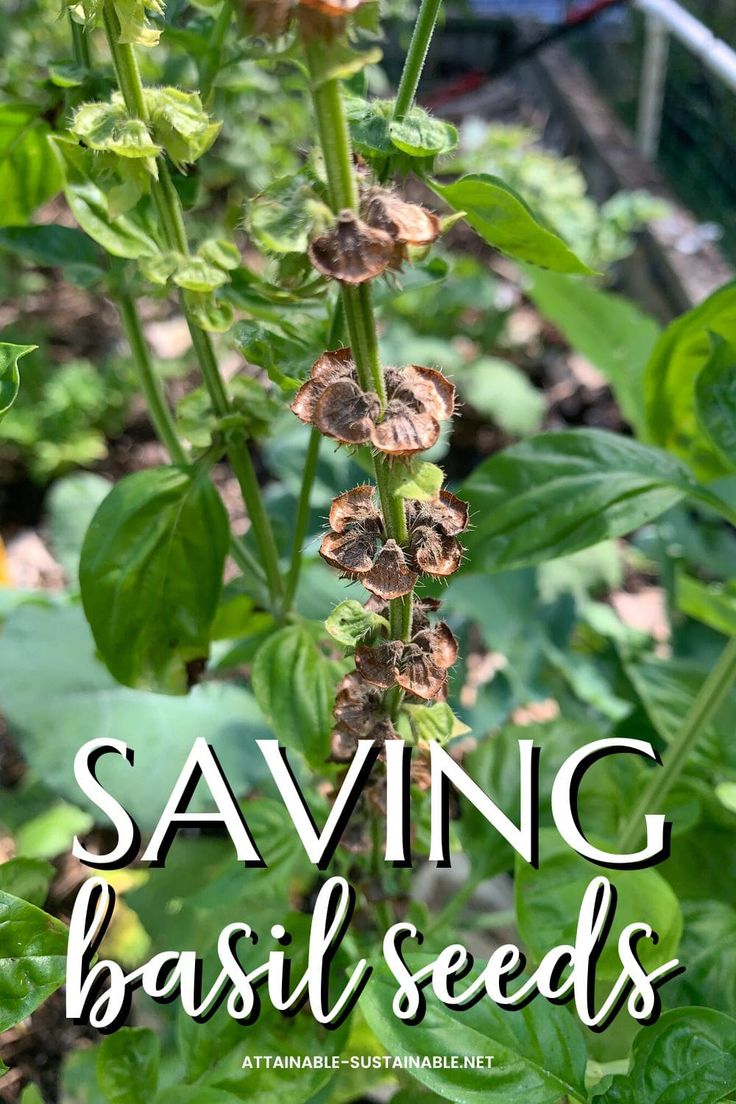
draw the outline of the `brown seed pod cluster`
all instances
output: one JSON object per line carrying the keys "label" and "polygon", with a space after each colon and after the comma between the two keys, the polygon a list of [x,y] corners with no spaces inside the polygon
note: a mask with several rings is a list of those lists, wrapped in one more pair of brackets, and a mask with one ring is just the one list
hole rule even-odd
{"label": "brown seed pod cluster", "polygon": [[387,539],[373,486],[362,485],[335,498],[331,508],[329,518],[330,529],[323,539],[319,552],[327,563],[342,572],[345,577],[358,580],[375,596],[385,601],[404,596],[412,591],[421,573],[440,578],[451,576],[460,566],[463,553],[458,537],[468,526],[468,509],[466,504],[447,491],[442,491],[436,500],[424,502],[410,500],[405,506],[410,538],[408,548],[403,549],[392,539]]}
{"label": "brown seed pod cluster", "polygon": [[290,408],[301,420],[318,428],[320,432],[342,443],[355,446],[368,444],[391,457],[402,458],[430,448],[436,443],[440,435],[441,421],[452,416],[455,403],[455,387],[442,373],[434,369],[412,365],[403,368],[389,367],[385,369],[386,403],[383,408],[375,391],[363,391],[358,381],[357,369],[350,349],[344,348],[323,354],[313,365],[310,377],[298,391]]}
{"label": "brown seed pod cluster", "polygon": [[361,217],[349,210],[340,211],[333,227],[313,240],[309,249],[309,257],[314,267],[324,276],[352,286],[374,279],[388,269],[398,270],[408,258],[410,249],[427,249],[440,235],[440,221],[434,213],[417,204],[404,201],[395,192],[375,187],[366,191],[361,204]]}

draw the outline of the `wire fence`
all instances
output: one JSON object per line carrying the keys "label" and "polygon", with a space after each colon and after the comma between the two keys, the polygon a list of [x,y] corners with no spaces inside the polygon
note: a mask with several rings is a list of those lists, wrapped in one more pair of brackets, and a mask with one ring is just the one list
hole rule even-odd
{"label": "wire fence", "polygon": [[[736,261],[736,96],[679,41],[670,39],[657,163],[673,189],[703,222],[712,222],[723,228],[722,247],[731,260]],[[575,52],[593,75],[609,101],[632,129],[636,128],[645,35],[644,17],[622,6],[615,14],[576,36]],[[727,43],[736,44],[736,0],[689,0],[687,7]]]}

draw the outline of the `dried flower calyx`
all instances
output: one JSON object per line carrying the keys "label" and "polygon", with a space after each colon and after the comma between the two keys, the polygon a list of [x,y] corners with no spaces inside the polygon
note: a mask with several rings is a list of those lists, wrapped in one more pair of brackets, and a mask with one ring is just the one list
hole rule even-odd
{"label": "dried flower calyx", "polygon": [[357,285],[379,276],[392,262],[394,255],[394,240],[383,230],[374,228],[365,223],[349,210],[343,210],[338,216],[334,226],[327,232],[316,237],[310,244],[309,257],[314,267],[325,276],[352,285]]}
{"label": "dried flower calyx", "polygon": [[365,221],[370,227],[383,231],[390,236],[394,244],[394,253],[391,267],[398,268],[407,257],[409,248],[425,249],[437,239],[440,233],[440,221],[437,215],[420,205],[404,201],[394,192],[379,188],[372,188],[366,193],[362,205],[362,214]]}
{"label": "dried flower calyx", "polygon": [[436,700],[444,696],[447,682],[447,672],[457,659],[458,649],[457,641],[448,626],[442,621],[435,625],[416,632],[408,643],[397,640],[388,641],[373,647],[360,644],[356,651],[356,669],[366,681],[379,688],[385,690],[397,685],[408,693],[425,700]]}
{"label": "dried flower calyx", "polygon": [[376,393],[362,390],[358,382],[357,370],[350,349],[344,348],[323,354],[312,367],[311,376],[297,393],[290,409],[303,421],[312,424],[324,434],[345,444],[356,445],[370,444],[389,455],[401,458],[431,448],[439,438],[441,420],[452,416],[455,402],[455,386],[438,370],[412,365],[403,368],[389,367],[384,370],[387,400],[384,410]]}
{"label": "dried flower calyx", "polygon": [[331,760],[338,762],[351,761],[357,749],[359,739],[372,739],[384,744],[386,740],[399,738],[383,707],[383,691],[368,682],[355,670],[343,677],[338,686],[334,710],[335,727],[331,741]]}
{"label": "dried flower calyx", "polygon": [[362,485],[335,498],[329,514],[330,530],[323,539],[320,551],[325,561],[351,578],[358,579],[373,594],[386,601],[406,595],[412,591],[421,572],[441,578],[453,574],[460,565],[463,550],[456,537],[468,526],[468,506],[446,490],[442,491],[438,499],[430,502],[410,501],[405,505],[410,538],[408,551],[403,550],[394,540],[386,538],[381,515],[378,509],[374,487]]}

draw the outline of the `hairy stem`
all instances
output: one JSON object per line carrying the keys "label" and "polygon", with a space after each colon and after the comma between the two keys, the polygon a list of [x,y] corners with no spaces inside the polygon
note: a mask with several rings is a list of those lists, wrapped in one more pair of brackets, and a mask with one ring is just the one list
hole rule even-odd
{"label": "hairy stem", "polygon": [[716,664],[706,679],[685,718],[679,731],[665,753],[662,767],[655,771],[629,816],[620,838],[618,850],[622,852],[636,845],[643,833],[642,828],[645,815],[657,810],[662,811],[664,801],[680,777],[691,754],[712,719],[725,702],[728,693],[736,680],[736,637],[729,641]]}
{"label": "hairy stem", "polygon": [[203,103],[207,104],[210,99],[214,82],[222,59],[222,55],[226,37],[233,17],[233,0],[224,0],[214,24],[208,45],[208,52],[201,68],[200,81],[201,85],[200,92]]}
{"label": "hairy stem", "polygon": [[[267,582],[272,609],[282,610],[284,590],[279,567],[278,551],[246,441],[241,434],[237,439],[231,436],[226,443],[228,458],[240,486],[257,543]],[[131,45],[119,43],[120,27],[112,1],[106,0],[104,7],[104,24],[119,87],[130,115],[147,122],[148,116],[143,86],[135,52]],[[152,182],[152,196],[168,247],[186,255],[190,252],[181,203],[165,161],[161,158],[158,163],[159,179]],[[219,368],[210,335],[198,326],[188,305],[186,295],[181,293],[182,308],[191,336],[194,350],[215,414],[220,418],[230,412],[231,406]]]}
{"label": "hairy stem", "polygon": [[[321,440],[321,434],[316,428],[312,428],[306,455],[295,524],[290,569],[287,579],[285,608],[288,613],[293,607],[300,576],[305,541],[308,528],[312,490],[316,476]],[[333,310],[327,340],[327,349],[333,349],[342,345],[345,322],[342,300],[338,297]]]}
{"label": "hairy stem", "polygon": [[[145,397],[154,430],[158,439],[167,450],[173,463],[185,465],[189,463],[187,452],[179,438],[174,418],[167,404],[162,386],[155,372],[134,299],[129,294],[119,294],[116,299],[125,333],[130,347],[132,361]],[[231,555],[241,570],[254,576],[259,583],[265,583],[265,576],[261,566],[241,539],[233,535],[231,539]]]}
{"label": "hairy stem", "polygon": [[442,0],[422,0],[420,9],[411,40],[398,90],[394,108],[394,119],[402,120],[413,105],[418,85],[434,31]]}
{"label": "hairy stem", "polygon": [[[317,59],[312,48],[307,43],[306,52],[312,83],[312,90],[320,142],[325,160],[331,205],[336,213],[343,209],[358,210],[358,192],[346,115],[339,80],[320,82]],[[384,375],[381,365],[370,283],[365,283],[357,287],[342,284],[341,291],[349,337],[361,388],[375,392],[384,407],[387,399]],[[404,502],[391,491],[390,464],[384,455],[374,457],[374,471],[387,535],[403,547],[409,544]],[[411,595],[390,602],[390,621],[392,638],[408,640],[410,636],[412,599]],[[396,688],[387,694],[387,704],[394,716],[402,699],[402,692]]]}
{"label": "hairy stem", "polygon": [[174,418],[167,404],[162,385],[155,372],[138,314],[133,300],[128,294],[122,294],[117,297],[119,311],[141,387],[145,396],[151,421],[159,441],[165,446],[173,463],[182,465],[188,462],[186,452],[178,437]]}

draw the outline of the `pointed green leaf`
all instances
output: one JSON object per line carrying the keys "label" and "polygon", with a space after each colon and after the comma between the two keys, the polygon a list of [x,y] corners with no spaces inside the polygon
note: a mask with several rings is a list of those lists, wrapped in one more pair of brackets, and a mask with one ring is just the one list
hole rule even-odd
{"label": "pointed green leaf", "polygon": [[157,1090],[160,1055],[160,1045],[157,1036],[149,1028],[123,1028],[104,1039],[99,1049],[97,1059],[98,1082],[109,1104],[139,1104],[143,1100],[150,1101]]}
{"label": "pointed green leaf", "polygon": [[713,333],[711,337],[711,355],[695,381],[695,409],[701,429],[726,466],[732,470],[736,469],[736,345]]}
{"label": "pointed green leaf", "polygon": [[621,436],[598,430],[580,430],[542,434],[501,451],[479,465],[458,493],[468,501],[476,524],[465,536],[469,564],[475,572],[536,564],[627,534],[668,510],[687,494],[698,489],[684,465],[664,452],[646,447]]}
{"label": "pointed green leaf", "polygon": [[469,174],[452,183],[443,185],[435,181],[429,181],[431,188],[455,211],[464,211],[467,221],[487,243],[515,259],[560,272],[589,274],[591,270],[574,254],[556,233],[544,226],[523,199],[500,179],[488,174]]}
{"label": "pointed green leaf", "polygon": [[17,398],[20,386],[20,377],[18,362],[21,358],[39,347],[35,345],[17,345],[9,343],[0,343],[0,422]]}
{"label": "pointed green leaf", "polygon": [[180,467],[160,467],[128,476],[116,485],[95,513],[82,549],[79,574],[84,608],[102,657],[115,677],[124,684],[175,693],[187,692],[186,663],[208,657],[211,626],[216,613],[222,585],[222,574],[229,543],[229,523],[219,495],[205,474]]}
{"label": "pointed green leaf", "polygon": [[2,967],[0,974],[0,1032],[6,1031],[23,1020],[64,983],[66,975],[67,930],[65,926],[33,905],[0,890],[0,960]]}

